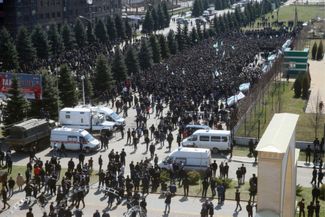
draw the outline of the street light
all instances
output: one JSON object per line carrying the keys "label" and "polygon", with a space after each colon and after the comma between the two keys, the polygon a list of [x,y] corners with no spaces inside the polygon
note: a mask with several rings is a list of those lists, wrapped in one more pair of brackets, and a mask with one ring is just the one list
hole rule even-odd
{"label": "street light", "polygon": [[83,74],[81,77],[82,82],[82,86],[83,98],[83,105],[85,105],[85,94],[84,81],[85,77]]}
{"label": "street light", "polygon": [[57,102],[58,116],[59,114],[60,109],[59,106],[59,84],[58,71],[60,71],[60,67],[55,67],[54,72],[55,70],[56,78],[56,83],[58,96],[57,98]]}

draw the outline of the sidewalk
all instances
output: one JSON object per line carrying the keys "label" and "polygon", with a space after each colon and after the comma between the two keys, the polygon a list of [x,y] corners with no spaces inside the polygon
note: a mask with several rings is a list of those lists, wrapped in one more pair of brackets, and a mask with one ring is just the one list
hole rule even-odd
{"label": "sidewalk", "polygon": [[[147,207],[147,217],[156,217],[160,216],[165,217],[196,217],[200,215],[201,206],[205,199],[191,197],[173,196],[171,202],[171,210],[169,214],[164,214],[165,205],[164,201],[166,199],[157,194],[150,194],[146,197]],[[84,216],[89,217],[98,209],[101,214],[103,210],[108,212],[111,217],[123,217],[127,210],[125,200],[119,206],[115,206],[116,202],[113,203],[113,207],[111,209],[107,209],[107,197],[104,197],[104,194],[92,189],[85,198],[85,202],[86,206],[83,210]],[[241,202],[242,211],[238,212],[234,212],[236,205],[236,201],[225,201],[223,205],[218,205],[217,200],[211,200],[215,207],[214,211],[216,216],[221,217],[229,217],[236,216],[238,217],[247,216],[245,209],[247,202]],[[7,217],[15,216],[16,217],[25,217],[28,210],[28,206],[22,204],[25,195],[22,191],[16,194],[10,199],[11,209],[0,212],[0,216]],[[36,204],[32,206],[34,215],[36,217],[41,217],[44,211],[49,211],[49,202],[45,208],[45,210]],[[49,201],[54,201],[56,197],[54,197]]]}
{"label": "sidewalk", "polygon": [[[229,162],[230,161],[235,162],[248,164],[252,164],[256,163],[254,161],[254,157],[248,158],[250,157],[238,156],[233,156],[231,160],[228,154],[227,158]],[[304,168],[308,168],[312,169],[315,165],[318,169],[319,163],[314,164],[312,161],[309,165],[307,162],[307,164],[303,161],[298,161],[297,166],[297,167]]]}

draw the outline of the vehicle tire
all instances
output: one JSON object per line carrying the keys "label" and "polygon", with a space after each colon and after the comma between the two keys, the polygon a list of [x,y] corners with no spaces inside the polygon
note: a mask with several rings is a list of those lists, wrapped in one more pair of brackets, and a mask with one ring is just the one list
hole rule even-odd
{"label": "vehicle tire", "polygon": [[220,151],[219,150],[218,148],[214,148],[210,151],[214,154],[216,154]]}

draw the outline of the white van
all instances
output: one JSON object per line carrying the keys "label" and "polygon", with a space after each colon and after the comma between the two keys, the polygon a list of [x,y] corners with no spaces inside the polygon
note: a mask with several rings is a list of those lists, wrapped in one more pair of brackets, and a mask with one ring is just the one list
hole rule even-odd
{"label": "white van", "polygon": [[63,128],[56,128],[51,131],[50,142],[51,147],[54,148],[60,149],[62,142],[64,145],[66,150],[80,150],[80,143],[82,143],[83,150],[87,152],[97,150],[100,146],[100,142],[84,129],[78,129],[62,127]]}
{"label": "white van", "polygon": [[205,130],[198,130],[193,133],[190,137],[184,139],[181,143],[182,147],[187,147],[204,148],[209,149],[214,153],[218,152],[220,150],[228,150],[230,149],[231,141],[231,135],[230,131],[224,130],[207,130],[203,129]]}
{"label": "white van", "polygon": [[180,147],[169,154],[163,161],[159,162],[158,166],[163,169],[172,170],[172,164],[175,162],[183,165],[184,170],[205,170],[210,166],[211,158],[211,154],[210,150],[206,149],[194,148],[188,148]]}
{"label": "white van", "polygon": [[102,106],[99,106],[95,107],[91,107],[92,110],[97,112],[105,117],[105,120],[110,122],[114,122],[116,126],[125,126],[125,119],[121,117],[115,112],[111,109],[107,107]]}

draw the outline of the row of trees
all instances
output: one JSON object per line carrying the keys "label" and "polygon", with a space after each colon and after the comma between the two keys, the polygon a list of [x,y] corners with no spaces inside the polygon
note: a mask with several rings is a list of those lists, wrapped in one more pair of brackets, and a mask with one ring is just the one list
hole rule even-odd
{"label": "row of trees", "polygon": [[312,58],[313,60],[317,60],[319,61],[323,59],[324,54],[323,45],[322,41],[321,40],[319,44],[318,47],[316,42],[314,42],[312,49]]}
{"label": "row of trees", "polygon": [[167,7],[166,2],[162,2],[156,7],[152,7],[147,10],[143,23],[142,28],[142,33],[146,33],[145,34],[168,27],[169,27],[170,19],[170,15],[169,15]]}
{"label": "row of trees", "polygon": [[294,94],[296,98],[300,98],[301,96],[305,99],[307,99],[308,98],[310,86],[311,80],[310,76],[309,71],[308,72],[300,73],[297,77],[294,83]]}
{"label": "row of trees", "polygon": [[[208,9],[209,5],[209,0],[195,0],[193,4],[192,11],[192,15],[193,17],[197,17],[202,16],[204,10]],[[218,0],[220,1],[222,0]]]}
{"label": "row of trees", "polygon": [[17,36],[14,40],[4,27],[0,32],[0,62],[2,62],[2,69],[6,71],[11,70],[20,69],[25,71],[30,69],[37,59],[47,59],[50,57],[56,57],[62,53],[62,52],[70,50],[75,47],[81,48],[89,44],[100,43],[107,45],[111,45],[123,40],[129,40],[133,37],[132,28],[128,22],[122,20],[120,16],[116,16],[115,18],[108,17],[105,25],[101,19],[97,21],[94,28],[91,23],[87,21],[87,26],[78,18],[72,30],[69,25],[64,25],[61,29],[57,29],[56,25],[51,25],[48,31],[46,33],[40,26],[36,26],[31,32],[24,27],[20,27]]}

